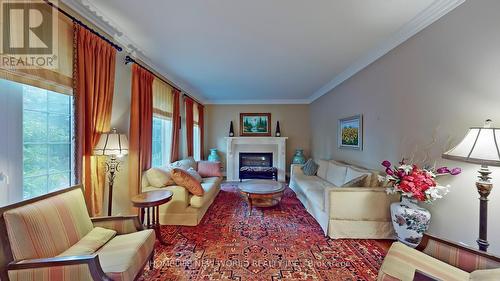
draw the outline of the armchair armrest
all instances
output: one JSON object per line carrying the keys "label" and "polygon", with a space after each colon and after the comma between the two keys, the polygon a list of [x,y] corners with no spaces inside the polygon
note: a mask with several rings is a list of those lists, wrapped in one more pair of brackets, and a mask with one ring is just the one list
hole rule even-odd
{"label": "armchair armrest", "polygon": [[126,234],[135,232],[141,230],[143,230],[143,226],[141,224],[137,215],[131,215],[127,216],[121,216],[101,217],[97,217],[91,218],[92,224],[93,222],[94,227],[101,227],[117,231],[117,234]]}
{"label": "armchair armrest", "polygon": [[481,251],[474,248],[463,245],[426,233],[425,233],[421,242],[416,249],[432,257],[468,272],[471,272],[475,270],[500,268],[500,256],[497,256],[490,253]]}
{"label": "armchair armrest", "polygon": [[399,201],[399,195],[388,195],[384,188],[362,187],[333,187],[325,189],[325,203],[331,219],[348,220],[381,221],[390,221],[390,204]]}
{"label": "armchair armrest", "polygon": [[74,266],[86,265],[90,275],[93,280],[97,280],[112,281],[109,277],[107,277],[103,271],[99,261],[99,258],[97,254],[91,254],[93,255],[71,256],[66,256],[36,259],[24,260],[16,262],[12,262],[7,265],[7,270],[9,271],[36,270],[34,271],[46,270],[53,267],[65,267],[69,270],[73,270],[77,272],[82,269]]}

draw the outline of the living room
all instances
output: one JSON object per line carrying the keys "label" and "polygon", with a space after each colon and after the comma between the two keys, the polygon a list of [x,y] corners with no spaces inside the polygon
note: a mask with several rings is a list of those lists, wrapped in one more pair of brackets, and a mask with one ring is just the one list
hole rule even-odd
{"label": "living room", "polygon": [[328,1],[193,1],[1,0],[2,30],[0,113],[0,181],[1,280],[500,280],[500,195],[496,187],[500,182],[499,110],[500,70],[499,2],[494,0]]}

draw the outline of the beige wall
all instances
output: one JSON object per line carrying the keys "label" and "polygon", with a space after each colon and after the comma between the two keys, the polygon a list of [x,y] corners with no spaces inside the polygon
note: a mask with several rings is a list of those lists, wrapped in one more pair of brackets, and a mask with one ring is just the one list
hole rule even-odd
{"label": "beige wall", "polygon": [[209,154],[208,148],[217,148],[225,164],[226,143],[224,138],[228,136],[229,132],[230,121],[233,121],[235,136],[239,136],[239,114],[247,112],[271,113],[272,127],[273,136],[275,131],[277,121],[280,121],[281,135],[288,138],[287,143],[287,170],[288,172],[290,162],[296,148],[303,148],[306,156],[310,156],[310,138],[309,105],[207,105],[205,110],[206,118],[206,154]]}
{"label": "beige wall", "polygon": [[[379,168],[380,162],[385,159],[396,162],[403,156],[417,155],[418,160],[433,163],[437,161],[439,165],[460,166],[465,170],[461,175],[440,180],[451,185],[451,193],[444,199],[429,207],[433,216],[430,229],[431,233],[474,246],[478,233],[478,197],[474,184],[478,166],[442,160],[440,155],[450,143],[456,144],[463,136],[469,126],[481,125],[486,118],[492,118],[500,127],[500,16],[500,1],[492,0],[467,1],[461,6],[386,55],[311,105],[312,148],[315,158],[332,158],[346,160],[372,168]],[[339,150],[336,145],[337,119],[359,113],[364,115],[364,151]],[[500,169],[494,168],[493,176],[496,187],[490,196],[489,215],[489,238],[492,252],[500,253]]]}

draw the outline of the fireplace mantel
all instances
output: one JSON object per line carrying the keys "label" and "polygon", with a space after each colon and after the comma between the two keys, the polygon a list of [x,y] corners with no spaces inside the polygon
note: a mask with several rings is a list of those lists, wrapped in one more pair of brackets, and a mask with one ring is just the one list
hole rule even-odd
{"label": "fireplace mantel", "polygon": [[239,168],[239,152],[273,152],[273,161],[274,165],[278,170],[278,181],[285,181],[286,157],[286,141],[289,137],[225,137],[227,146],[226,155],[227,160],[226,175],[228,181],[235,181],[239,180],[238,170]]}

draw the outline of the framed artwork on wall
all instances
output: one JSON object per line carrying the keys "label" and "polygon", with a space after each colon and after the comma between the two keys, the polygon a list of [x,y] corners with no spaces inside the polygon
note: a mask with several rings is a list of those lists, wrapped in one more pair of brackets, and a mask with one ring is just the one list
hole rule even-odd
{"label": "framed artwork on wall", "polygon": [[362,114],[357,115],[345,118],[339,119],[338,126],[338,147],[344,149],[348,149],[363,150],[363,125]]}
{"label": "framed artwork on wall", "polygon": [[271,113],[240,113],[240,136],[271,136]]}

